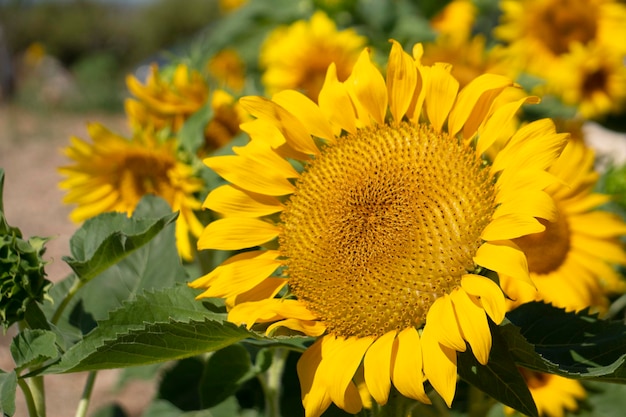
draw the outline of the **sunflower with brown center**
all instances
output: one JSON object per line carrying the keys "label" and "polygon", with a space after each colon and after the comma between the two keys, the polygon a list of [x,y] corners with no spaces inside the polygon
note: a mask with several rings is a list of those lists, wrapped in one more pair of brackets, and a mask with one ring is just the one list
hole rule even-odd
{"label": "sunflower with brown center", "polygon": [[346,82],[338,81],[334,64],[329,67],[317,104],[300,93],[286,89],[271,98],[245,97],[240,102],[256,119],[241,126],[252,138],[248,145],[234,149],[236,154],[205,159],[205,163],[230,183],[212,191],[203,205],[223,216],[206,227],[199,240],[198,249],[244,250],[190,285],[205,290],[199,297],[226,297],[231,322],[264,329],[269,335],[284,327],[318,339],[299,359],[298,370],[306,416],[320,416],[332,402],[352,414],[362,409],[358,386],[365,386],[377,404],[386,404],[392,384],[403,395],[429,404],[424,387],[425,378],[450,406],[456,389],[456,353],[470,348],[480,363],[486,365],[492,345],[488,321],[502,322],[505,310],[505,297],[497,283],[477,273],[483,268],[513,277],[520,282],[529,282],[526,258],[512,239],[546,230],[539,219],[555,220],[555,206],[543,190],[555,180],[546,170],[559,154],[567,138],[546,121],[535,122],[515,132],[491,164],[481,157],[502,133],[501,128],[524,103],[538,101],[527,97],[513,101],[497,100],[514,83],[499,75],[482,75],[460,90],[447,64],[421,65],[422,45],[416,45],[411,57],[394,41],[389,57],[386,80],[363,50]]}
{"label": "sunflower with brown center", "polygon": [[76,137],[71,138],[72,144],[65,149],[65,153],[74,163],[60,168],[59,172],[68,177],[59,183],[59,187],[68,191],[63,200],[64,203],[78,205],[69,216],[73,221],[80,222],[105,212],[122,212],[131,215],[142,197],[148,194],[159,196],[166,200],[173,211],[180,211],[180,215],[176,222],[176,237],[178,250],[182,258],[188,260],[192,259],[193,249],[190,240],[190,234],[198,238],[203,228],[194,211],[201,208],[201,203],[194,195],[204,188],[204,184],[191,167],[179,159],[177,141],[173,139],[161,141],[150,131],[141,131],[129,140],[108,130],[103,125],[93,123],[87,127],[93,143],[89,143]]}

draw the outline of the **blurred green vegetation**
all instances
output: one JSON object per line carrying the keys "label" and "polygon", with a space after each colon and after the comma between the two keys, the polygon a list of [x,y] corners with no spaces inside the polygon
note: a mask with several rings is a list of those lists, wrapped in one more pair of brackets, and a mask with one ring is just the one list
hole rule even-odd
{"label": "blurred green vegetation", "polygon": [[124,77],[138,66],[161,58],[164,51],[180,51],[187,47],[190,40],[218,18],[220,14],[216,0],[156,0],[149,2],[112,2],[89,0],[41,1],[22,0],[0,0],[0,22],[10,54],[13,58],[14,71],[18,86],[14,99],[26,105],[34,106],[38,105],[32,93],[40,88],[36,80],[28,80],[20,85],[19,80],[24,71],[22,59],[24,52],[33,44],[41,45],[47,55],[55,58],[71,75],[75,91],[55,106],[73,110],[121,110],[125,91]]}

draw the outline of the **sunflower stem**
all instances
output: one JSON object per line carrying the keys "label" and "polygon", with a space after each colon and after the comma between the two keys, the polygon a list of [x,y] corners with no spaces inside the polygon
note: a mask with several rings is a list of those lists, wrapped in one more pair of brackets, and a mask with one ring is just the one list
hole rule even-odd
{"label": "sunflower stem", "polygon": [[91,370],[88,375],[79,404],[76,411],[75,417],[86,417],[88,408],[90,402],[91,394],[93,390],[94,385],[97,372]]}
{"label": "sunflower stem", "polygon": [[29,417],[40,417],[37,406],[35,401],[29,384],[23,378],[18,378],[17,382],[21,389],[24,396],[28,412]]}
{"label": "sunflower stem", "polygon": [[270,417],[281,417],[280,405],[281,385],[282,377],[285,366],[288,350],[281,348],[276,348],[273,353],[272,362],[265,375],[261,375],[259,379],[263,388],[265,399],[265,416]]}

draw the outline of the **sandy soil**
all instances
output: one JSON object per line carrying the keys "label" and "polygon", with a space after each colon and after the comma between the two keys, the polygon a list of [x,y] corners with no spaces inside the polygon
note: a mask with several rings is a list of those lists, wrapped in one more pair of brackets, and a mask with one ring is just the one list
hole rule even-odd
{"label": "sandy soil", "polygon": [[[69,254],[69,240],[77,226],[67,218],[72,208],[61,203],[63,192],[56,186],[61,178],[55,169],[68,162],[60,150],[68,144],[69,137],[73,135],[87,139],[86,122],[100,122],[115,131],[124,133],[128,130],[123,116],[104,114],[61,114],[46,112],[31,112],[11,107],[0,107],[0,167],[5,170],[4,203],[6,217],[10,225],[19,227],[25,236],[51,236],[56,237],[47,244],[47,250],[44,258],[50,262],[46,268],[49,280],[54,282],[64,278],[71,270],[60,258]],[[117,380],[118,371],[103,371],[98,374],[89,411],[90,416],[98,407],[116,400],[129,415],[138,416],[151,398],[153,391],[152,384],[139,381],[131,383],[118,393],[111,389]],[[48,417],[65,417],[74,415],[84,386],[86,373],[46,376],[45,383]],[[8,347],[15,332],[11,330],[5,335],[0,334],[0,369],[11,370],[14,366]],[[16,417],[27,417],[23,398],[18,389],[17,410]]]}

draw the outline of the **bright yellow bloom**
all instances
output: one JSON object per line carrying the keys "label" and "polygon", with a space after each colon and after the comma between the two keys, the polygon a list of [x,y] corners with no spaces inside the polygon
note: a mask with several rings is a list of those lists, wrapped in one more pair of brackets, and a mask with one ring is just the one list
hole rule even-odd
{"label": "bright yellow bloom", "polygon": [[431,25],[437,32],[439,36],[444,36],[450,39],[453,44],[460,43],[464,43],[470,38],[476,15],[478,11],[472,0],[453,0],[444,7],[442,11],[435,16],[431,21]]}
{"label": "bright yellow bloom", "polygon": [[224,90],[214,90],[211,100],[211,105],[213,112],[213,117],[204,129],[204,144],[198,151],[198,156],[203,157],[207,156],[214,151],[229,143],[234,137],[240,133],[239,125],[250,118],[246,111],[234,100],[236,99]]}
{"label": "bright yellow bloom", "polygon": [[589,307],[602,310],[608,307],[607,293],[623,292],[626,288],[618,273],[614,270],[613,265],[626,265],[626,254],[619,238],[626,235],[626,225],[617,215],[599,210],[599,206],[609,201],[609,196],[593,192],[599,175],[594,169],[594,152],[583,143],[580,126],[570,125],[568,129],[574,139],[565,147],[561,158],[548,170],[562,181],[546,189],[557,205],[558,219],[551,223],[542,221],[546,227],[545,231],[515,239],[515,243],[526,253],[532,280],[537,288],[509,282],[508,277],[502,277],[501,284],[504,290],[512,299],[510,309],[524,302],[541,300],[574,312]]}
{"label": "bright yellow bloom", "polygon": [[73,164],[62,167],[58,170],[67,178],[60,183],[60,188],[68,191],[63,200],[64,204],[77,204],[70,217],[73,221],[80,222],[104,212],[122,212],[131,215],[142,197],[147,194],[157,195],[169,203],[173,211],[181,211],[176,223],[176,238],[180,255],[185,259],[191,259],[193,251],[190,240],[190,234],[199,237],[203,227],[194,213],[202,205],[193,195],[203,188],[203,182],[195,176],[192,168],[177,158],[177,145],[176,140],[158,141],[153,134],[146,130],[140,132],[130,140],[111,132],[100,124],[90,124],[87,129],[94,143],[89,143],[76,137],[71,137],[71,145],[65,149],[66,156],[73,160]]}
{"label": "bright yellow bloom", "polygon": [[206,67],[209,74],[217,83],[222,88],[226,88],[234,91],[239,92],[243,89],[245,81],[245,65],[238,53],[232,49],[224,49],[213,56],[207,63]]}
{"label": "bright yellow bloom", "polygon": [[177,132],[190,115],[194,113],[205,104],[209,96],[209,86],[198,71],[190,70],[185,64],[178,64],[170,76],[161,73],[156,65],[152,65],[145,85],[132,75],[128,75],[126,80],[128,89],[136,98],[126,100],[125,105],[126,111],[133,129],[141,130],[147,127],[157,130],[168,128],[175,132]]}
{"label": "bright yellow bloom", "polygon": [[521,282],[529,282],[526,258],[511,240],[546,229],[537,218],[554,220],[555,206],[542,190],[554,180],[546,171],[563,148],[567,135],[557,134],[551,121],[537,121],[515,132],[490,166],[481,156],[501,134],[501,128],[529,98],[494,104],[501,92],[514,84],[500,75],[483,75],[461,90],[446,64],[421,65],[422,45],[416,45],[411,57],[394,41],[388,61],[386,80],[363,50],[346,82],[338,81],[334,64],[330,66],[317,104],[292,89],[275,94],[271,101],[260,97],[242,98],[242,103],[256,119],[241,126],[252,138],[248,145],[234,149],[236,155],[207,158],[205,163],[230,183],[211,191],[203,206],[224,216],[208,225],[198,240],[199,249],[238,250],[259,247],[233,256],[210,273],[192,282],[191,287],[207,289],[198,297],[226,297],[230,321],[252,328],[257,323],[269,334],[290,329],[319,339],[302,354],[298,367],[306,416],[319,416],[332,403],[353,414],[363,407],[355,376],[362,373],[367,390],[378,404],[386,404],[392,384],[403,395],[429,404],[423,385],[426,378],[449,406],[454,396],[457,378],[456,354],[469,344],[479,363],[487,363],[492,341],[487,317],[500,324],[505,312],[505,298],[497,283],[477,273],[481,267],[514,277]]}
{"label": "bright yellow bloom", "polygon": [[362,49],[366,44],[366,38],[357,34],[353,29],[338,31],[334,22],[323,12],[317,11],[308,22],[303,20],[298,21],[289,26],[283,26],[272,31],[264,43],[260,56],[260,66],[266,70],[261,79],[269,95],[285,89],[295,89],[301,91],[310,98],[316,101],[328,67],[331,63],[335,64],[339,80],[343,82],[347,78]]}
{"label": "bright yellow bloom", "polygon": [[607,48],[594,44],[584,47],[578,44],[572,46],[570,53],[564,55],[545,71],[546,82],[541,91],[547,94],[554,94],[561,98],[564,103],[577,107],[581,116],[588,119],[593,118],[597,119],[612,113],[617,113],[623,109],[626,104],[626,68],[624,64],[625,55],[621,54],[616,54]]}
{"label": "bright yellow bloom", "polygon": [[502,12],[501,25],[494,29],[494,35],[509,44],[511,56],[516,56],[521,69],[527,69],[536,74],[542,74],[546,64],[564,54],[570,52],[573,45],[577,44],[585,46],[595,43],[617,54],[626,53],[626,43],[622,40],[626,38],[626,6],[614,0],[503,0],[501,4]]}
{"label": "bright yellow bloom", "polygon": [[[586,397],[586,393],[580,382],[556,375],[540,373],[525,369],[520,369],[537,407],[540,417],[564,417],[567,411],[574,411],[578,409],[578,400],[582,400]],[[515,411],[507,407],[505,408],[507,415],[513,415]]]}

